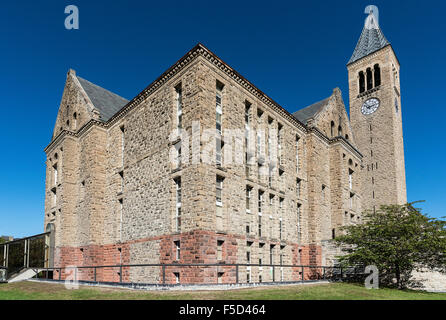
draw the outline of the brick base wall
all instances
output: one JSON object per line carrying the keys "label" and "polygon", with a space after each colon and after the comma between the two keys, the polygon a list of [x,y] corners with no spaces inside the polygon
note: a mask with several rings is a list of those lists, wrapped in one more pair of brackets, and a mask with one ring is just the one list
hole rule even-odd
{"label": "brick base wall", "polygon": [[[60,275],[58,271],[54,271],[54,279],[74,279],[92,281],[118,282],[122,279],[122,282],[162,283],[164,278],[166,284],[173,284],[179,282],[183,284],[214,283],[236,283],[236,266],[225,266],[225,264],[245,263],[246,238],[238,236],[217,233],[209,231],[194,231],[188,233],[169,235],[154,238],[132,241],[120,244],[104,245],[93,245],[78,247],[57,247],[55,253],[55,267],[78,266],[99,266],[129,264],[145,264],[149,263],[158,264],[219,264],[219,266],[205,267],[184,267],[180,266],[154,267],[123,267],[121,271],[120,267],[97,268],[95,273],[94,268],[78,268],[75,275],[73,269],[64,269]],[[261,273],[263,281],[281,281],[297,281],[302,280],[302,270],[304,274],[304,280],[315,279],[323,272],[314,268],[285,268],[276,267],[274,271],[269,267],[252,267],[252,272],[257,278]],[[283,265],[321,265],[322,250],[321,246],[315,245],[300,246],[296,244],[285,244],[291,248],[290,261],[283,261]],[[147,261],[144,252],[131,250],[141,243],[154,244],[158,250],[155,260]],[[241,283],[247,282],[246,274],[248,271],[246,267],[240,267],[238,275]],[[180,242],[179,260],[177,256],[176,241]],[[267,247],[271,245],[283,246],[284,244],[266,242]],[[251,282],[258,282],[256,278]],[[275,259],[275,265],[279,261]],[[152,251],[149,255],[154,256]]]}

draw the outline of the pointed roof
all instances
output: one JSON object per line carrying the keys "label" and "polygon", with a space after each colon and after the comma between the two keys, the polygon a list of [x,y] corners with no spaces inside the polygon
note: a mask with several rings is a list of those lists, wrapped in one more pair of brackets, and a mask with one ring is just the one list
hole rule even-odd
{"label": "pointed roof", "polygon": [[377,20],[375,16],[371,10],[368,16],[365,21],[365,24],[358,42],[352,56],[349,61],[347,65],[348,65],[381,49],[391,44],[386,38],[380,28]]}
{"label": "pointed roof", "polygon": [[114,93],[109,91],[86,80],[78,76],[76,76],[79,82],[84,90],[87,94],[95,108],[100,112],[100,120],[106,122],[129,102],[128,100]]}
{"label": "pointed roof", "polygon": [[301,122],[305,124],[307,124],[308,120],[309,120],[315,117],[328,103],[331,97],[330,95],[330,97],[315,103],[302,109],[295,112],[292,115]]}

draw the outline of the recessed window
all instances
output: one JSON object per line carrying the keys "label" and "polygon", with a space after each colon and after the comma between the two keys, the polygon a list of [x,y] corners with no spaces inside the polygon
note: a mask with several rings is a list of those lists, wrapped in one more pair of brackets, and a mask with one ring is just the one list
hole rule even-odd
{"label": "recessed window", "polygon": [[175,258],[176,260],[180,260],[181,256],[181,252],[180,241],[174,241],[175,251]]}
{"label": "recessed window", "polygon": [[223,188],[223,184],[224,178],[220,176],[217,176],[216,179],[216,202],[217,206],[222,206],[222,200]]}
{"label": "recessed window", "polygon": [[181,216],[182,200],[181,181],[181,177],[179,177],[174,180],[175,184],[176,192],[176,199],[175,218],[175,228],[176,232],[180,232],[181,230]]}
{"label": "recessed window", "polygon": [[218,81],[216,83],[216,126],[217,132],[221,134],[222,124],[222,100],[223,88],[223,84]]}
{"label": "recessed window", "polygon": [[251,206],[250,201],[251,203],[252,190],[253,188],[249,186],[246,186],[246,211],[247,213],[251,213]]}
{"label": "recessed window", "polygon": [[177,127],[178,129],[182,129],[182,103],[183,105],[182,98],[182,84],[180,83],[175,87],[176,101],[176,111]]}
{"label": "recessed window", "polygon": [[217,260],[220,261],[223,259],[223,247],[224,241],[222,240],[218,240],[217,243]]}
{"label": "recessed window", "polygon": [[375,87],[377,87],[381,85],[381,76],[379,64],[376,64],[374,67],[374,73]]}

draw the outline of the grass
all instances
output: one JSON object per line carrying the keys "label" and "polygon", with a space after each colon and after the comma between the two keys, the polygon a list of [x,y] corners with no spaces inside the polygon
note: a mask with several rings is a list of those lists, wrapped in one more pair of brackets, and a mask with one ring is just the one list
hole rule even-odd
{"label": "grass", "polygon": [[267,287],[220,291],[140,291],[125,289],[105,288],[81,286],[76,290],[67,289],[61,284],[30,282],[24,282],[5,284],[0,284],[0,300],[229,300],[233,299],[242,300],[446,300],[446,293],[430,293],[421,291],[386,289],[367,289],[360,285],[343,283],[318,284],[304,285]]}

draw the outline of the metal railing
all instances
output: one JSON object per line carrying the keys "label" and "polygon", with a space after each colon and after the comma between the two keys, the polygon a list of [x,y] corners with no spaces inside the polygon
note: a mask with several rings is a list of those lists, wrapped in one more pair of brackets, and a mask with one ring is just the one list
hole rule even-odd
{"label": "metal railing", "polygon": [[310,265],[286,265],[264,264],[183,264],[171,263],[169,264],[131,264],[87,266],[72,266],[49,268],[34,268],[39,270],[36,278],[62,281],[66,280],[84,282],[126,284],[163,285],[188,284],[228,284],[289,283],[324,280],[337,281],[349,280],[364,277],[364,269],[360,267],[320,266]]}

